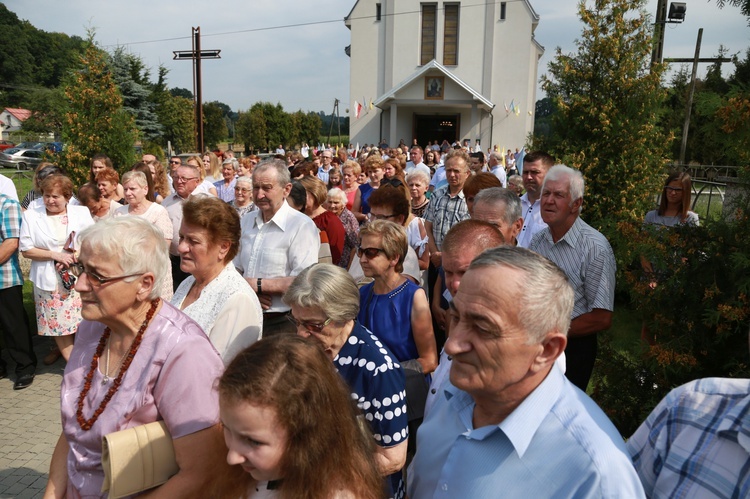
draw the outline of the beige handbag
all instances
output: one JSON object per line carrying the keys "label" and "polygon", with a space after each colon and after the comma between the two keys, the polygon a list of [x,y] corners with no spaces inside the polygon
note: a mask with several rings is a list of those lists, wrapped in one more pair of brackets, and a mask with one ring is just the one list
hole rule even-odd
{"label": "beige handbag", "polygon": [[115,499],[138,493],[162,484],[179,471],[176,461],[171,437],[163,421],[159,421],[108,434],[103,437],[101,461],[105,476],[101,492],[109,491],[109,497]]}

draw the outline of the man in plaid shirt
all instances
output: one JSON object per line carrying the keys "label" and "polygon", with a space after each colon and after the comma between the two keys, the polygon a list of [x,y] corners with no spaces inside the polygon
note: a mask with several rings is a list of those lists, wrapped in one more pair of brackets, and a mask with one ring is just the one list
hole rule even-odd
{"label": "man in plaid shirt", "polygon": [[[18,251],[21,220],[21,207],[18,201],[0,192],[0,328],[4,345],[10,357],[16,364],[14,390],[26,388],[32,384],[37,362],[33,349],[29,328],[29,321],[23,305],[23,279],[18,258]],[[7,368],[4,361],[0,357],[0,378],[7,377]]]}

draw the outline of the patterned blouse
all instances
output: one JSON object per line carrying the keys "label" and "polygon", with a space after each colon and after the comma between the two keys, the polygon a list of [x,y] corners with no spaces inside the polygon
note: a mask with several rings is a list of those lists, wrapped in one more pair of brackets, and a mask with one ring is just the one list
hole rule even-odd
{"label": "patterned blouse", "polygon": [[359,224],[354,215],[349,209],[344,208],[339,217],[344,227],[346,236],[343,249],[341,254],[341,258],[338,265],[346,269],[348,268],[353,252],[358,244],[359,228]]}

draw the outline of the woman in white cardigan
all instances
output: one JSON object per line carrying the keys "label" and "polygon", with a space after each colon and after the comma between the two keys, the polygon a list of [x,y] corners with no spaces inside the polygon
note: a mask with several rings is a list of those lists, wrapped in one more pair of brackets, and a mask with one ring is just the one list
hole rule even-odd
{"label": "woman in white cardigan", "polygon": [[40,335],[53,337],[66,362],[73,347],[73,338],[81,319],[81,298],[73,288],[74,280],[70,274],[66,272],[70,265],[76,262],[76,234],[94,222],[87,207],[69,205],[73,190],[73,185],[70,179],[63,175],[51,175],[43,180],[40,186],[43,197],[43,204],[31,206],[23,215],[19,245],[24,256],[32,260],[30,278],[34,285],[34,294],[38,331]]}

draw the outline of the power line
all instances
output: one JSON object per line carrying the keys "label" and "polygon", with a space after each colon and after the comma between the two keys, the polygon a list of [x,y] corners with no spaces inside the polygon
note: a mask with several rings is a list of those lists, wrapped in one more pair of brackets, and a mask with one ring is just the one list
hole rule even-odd
{"label": "power line", "polygon": [[[263,27],[201,35],[204,38],[266,31],[282,29],[294,28],[329,24],[342,22],[342,19],[316,21]],[[126,45],[137,45],[180,40],[191,40],[192,36],[182,36],[169,38],[104,45],[102,47],[116,47]],[[404,15],[420,14],[421,10],[410,11],[382,14],[381,17],[392,17]],[[461,8],[480,7],[495,3],[495,0],[491,0],[487,2],[468,5],[462,4]],[[353,17],[349,20],[364,20],[377,18],[377,15],[366,15],[368,16]],[[519,2],[524,0],[509,0],[507,3]],[[444,10],[443,6],[437,6],[437,10]]]}

